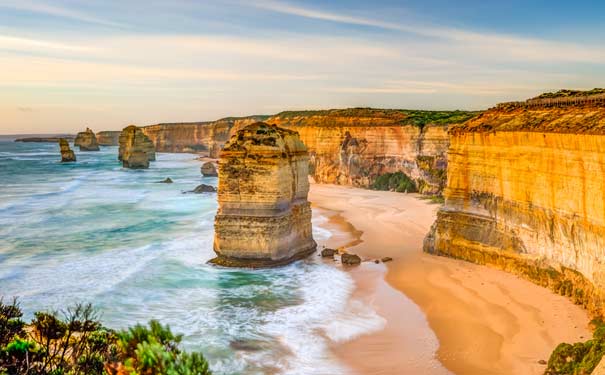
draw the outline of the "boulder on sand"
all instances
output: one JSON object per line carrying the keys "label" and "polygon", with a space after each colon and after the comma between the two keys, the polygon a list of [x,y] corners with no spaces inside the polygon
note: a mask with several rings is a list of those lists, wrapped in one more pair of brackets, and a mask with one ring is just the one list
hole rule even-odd
{"label": "boulder on sand", "polygon": [[361,259],[358,255],[345,253],[346,254],[342,254],[341,259],[342,264],[349,265],[358,265],[361,263]]}

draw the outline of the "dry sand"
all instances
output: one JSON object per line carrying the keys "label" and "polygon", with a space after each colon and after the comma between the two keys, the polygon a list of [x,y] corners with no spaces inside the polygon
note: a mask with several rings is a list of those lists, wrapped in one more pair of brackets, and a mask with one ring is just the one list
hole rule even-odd
{"label": "dry sand", "polygon": [[557,343],[583,341],[592,335],[588,329],[588,316],[584,310],[562,297],[511,274],[461,261],[429,255],[422,252],[422,241],[434,219],[439,206],[419,199],[417,195],[374,191],[336,186],[313,184],[309,197],[315,210],[332,218],[324,226],[339,234],[326,242],[330,246],[346,245],[349,252],[358,254],[368,260],[389,256],[395,260],[384,265],[365,261],[361,266],[348,269],[357,284],[355,297],[372,306],[387,322],[383,331],[362,336],[345,343],[334,343],[335,354],[357,374],[396,374],[521,375],[543,374],[544,366],[537,363],[542,359],[546,360]]}

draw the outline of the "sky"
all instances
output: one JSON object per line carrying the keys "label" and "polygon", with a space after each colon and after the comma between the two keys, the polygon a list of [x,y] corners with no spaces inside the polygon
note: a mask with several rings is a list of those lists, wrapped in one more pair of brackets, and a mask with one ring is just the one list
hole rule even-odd
{"label": "sky", "polygon": [[286,110],[368,107],[441,110],[489,108],[499,102],[524,99],[563,88],[586,89],[605,86],[605,1],[513,0],[350,0],[313,1],[287,0],[154,0],[138,1],[96,0],[76,1],[0,0],[0,134],[73,132],[89,127],[95,130],[118,130],[129,124],[145,125],[154,123],[212,120],[228,116],[271,114]]}

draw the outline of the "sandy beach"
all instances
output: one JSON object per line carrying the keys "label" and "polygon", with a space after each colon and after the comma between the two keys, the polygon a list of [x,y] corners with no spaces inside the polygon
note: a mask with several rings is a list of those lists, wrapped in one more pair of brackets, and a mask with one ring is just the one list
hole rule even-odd
{"label": "sandy beach", "polygon": [[[550,353],[558,343],[584,341],[591,336],[586,312],[566,299],[531,283],[504,272],[456,260],[429,255],[422,252],[422,241],[434,220],[438,205],[419,199],[417,195],[374,191],[346,187],[312,184],[309,197],[314,209],[331,218],[324,226],[339,234],[327,240],[326,246],[345,246],[348,252],[359,254],[367,262],[349,270],[357,285],[355,298],[371,305],[387,322],[381,331],[359,337],[345,343],[333,343],[334,353],[356,374],[421,374],[496,375],[542,374],[545,366],[537,362],[548,359]],[[386,256],[394,258],[392,262],[376,264],[372,261]]]}

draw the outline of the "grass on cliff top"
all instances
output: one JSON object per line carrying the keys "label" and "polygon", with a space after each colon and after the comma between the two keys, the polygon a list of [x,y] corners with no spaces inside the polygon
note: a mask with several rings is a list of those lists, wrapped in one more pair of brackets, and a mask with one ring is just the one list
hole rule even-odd
{"label": "grass on cliff top", "polygon": [[384,109],[364,108],[349,108],[347,109],[315,110],[295,111],[287,111],[277,114],[276,117],[285,118],[318,116],[341,117],[373,117],[393,120],[403,125],[413,125],[421,127],[428,124],[442,125],[462,123],[482,112],[476,111],[439,111],[417,110]]}
{"label": "grass on cliff top", "polygon": [[575,90],[564,89],[553,93],[544,93],[533,99],[546,99],[550,98],[573,97],[578,97],[594,95],[599,94],[605,94],[605,89],[601,88],[596,88],[587,91]]}

